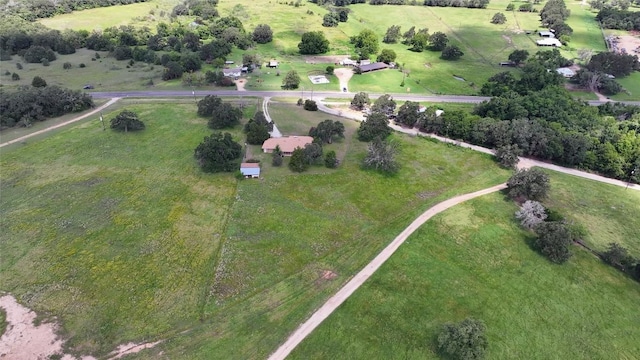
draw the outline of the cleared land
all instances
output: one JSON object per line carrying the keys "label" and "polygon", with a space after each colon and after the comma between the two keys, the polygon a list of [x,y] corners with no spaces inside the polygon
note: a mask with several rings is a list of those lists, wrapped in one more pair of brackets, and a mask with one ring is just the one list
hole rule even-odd
{"label": "cleared land", "polygon": [[[459,321],[469,316],[484,320],[488,327],[489,358],[525,358],[538,359],[561,358],[592,358],[613,359],[634,357],[640,350],[637,340],[640,330],[635,324],[640,320],[636,307],[640,286],[586,252],[575,249],[575,255],[567,265],[555,266],[530,249],[532,235],[520,229],[513,216],[517,206],[500,194],[492,194],[458,206],[434,218],[410,238],[390,260],[356,293],[292,353],[291,359],[330,359],[344,357],[356,359],[389,358],[436,359],[435,342],[440,325],[449,321]],[[572,178],[576,184],[584,181]]]}
{"label": "cleared land", "polygon": [[[265,176],[262,180],[237,182],[231,175],[206,175],[199,172],[192,157],[193,149],[209,131],[204,120],[195,117],[193,105],[132,104],[148,125],[144,132],[126,134],[103,132],[98,122],[83,123],[15,151],[2,151],[2,233],[0,249],[3,255],[0,288],[11,291],[25,305],[41,314],[58,316],[72,352],[104,354],[123,342],[167,339],[162,344],[138,356],[156,359],[160,350],[170,357],[205,357],[213,352],[224,358],[246,358],[265,357],[310,313],[425,208],[445,198],[503,182],[509,175],[496,167],[489,157],[459,148],[412,137],[396,136],[402,147],[403,170],[395,177],[387,177],[359,169],[366,145],[349,138],[335,143],[335,150],[345,152],[338,170],[318,169],[299,175],[265,165]],[[300,122],[298,108],[276,110],[278,125],[304,127],[286,122]],[[320,119],[306,120],[309,125],[328,116],[312,114]],[[356,124],[346,124],[348,133],[353,133]],[[257,108],[251,103],[247,115]]]}

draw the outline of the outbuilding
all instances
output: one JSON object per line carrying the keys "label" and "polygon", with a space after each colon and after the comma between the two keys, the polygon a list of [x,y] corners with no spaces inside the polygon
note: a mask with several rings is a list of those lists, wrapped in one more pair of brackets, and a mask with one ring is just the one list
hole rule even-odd
{"label": "outbuilding", "polygon": [[543,38],[545,39],[537,40],[536,43],[539,46],[549,46],[560,47],[563,45],[562,44],[558,39],[552,38]]}
{"label": "outbuilding", "polygon": [[240,67],[236,68],[230,69],[223,69],[222,71],[224,76],[237,79],[238,78],[240,77],[242,72]]}
{"label": "outbuilding", "polygon": [[362,73],[374,71],[379,70],[386,69],[390,66],[383,62],[378,62],[374,63],[365,65],[362,65],[359,67]]}
{"label": "outbuilding", "polygon": [[277,68],[279,65],[278,61],[272,60],[268,63],[267,67],[272,68]]}
{"label": "outbuilding", "polygon": [[561,67],[563,68],[558,68],[557,67],[556,72],[566,78],[570,78],[576,75],[576,72],[570,68],[566,67]]}
{"label": "outbuilding", "polygon": [[555,34],[553,32],[545,30],[543,30],[538,32],[539,36],[547,38],[555,38]]}
{"label": "outbuilding", "polygon": [[307,144],[311,144],[313,141],[313,137],[307,136],[286,136],[288,137],[269,138],[263,143],[262,148],[265,153],[272,153],[278,145],[281,151],[284,156],[291,156],[293,152],[296,148],[304,148]]}
{"label": "outbuilding", "polygon": [[240,171],[242,175],[246,178],[259,178],[260,174],[260,167],[259,163],[241,163]]}

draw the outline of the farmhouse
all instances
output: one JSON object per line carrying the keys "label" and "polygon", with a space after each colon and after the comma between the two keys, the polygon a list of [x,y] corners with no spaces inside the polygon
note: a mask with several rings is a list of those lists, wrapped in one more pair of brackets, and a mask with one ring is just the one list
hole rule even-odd
{"label": "farmhouse", "polygon": [[368,72],[385,69],[389,67],[390,66],[383,62],[378,62],[370,64],[364,65],[359,66],[362,73]]}
{"label": "farmhouse", "polygon": [[240,67],[236,68],[230,69],[223,69],[222,71],[224,76],[227,77],[236,78],[240,77],[242,72]]}
{"label": "farmhouse", "polygon": [[543,31],[539,31],[539,36],[547,38],[555,38],[555,34],[553,32],[544,30]]}
{"label": "farmhouse", "polygon": [[259,163],[241,163],[240,170],[241,174],[246,178],[259,178],[260,174],[260,168]]}
{"label": "farmhouse", "polygon": [[275,149],[278,145],[284,156],[291,156],[293,151],[298,147],[303,148],[308,144],[310,144],[313,142],[313,138],[309,136],[286,136],[288,137],[270,138],[263,143],[262,148],[265,153],[272,153]]}
{"label": "farmhouse", "polygon": [[563,45],[562,44],[558,39],[552,38],[544,38],[546,39],[537,40],[536,43],[539,46],[551,46],[560,47]]}
{"label": "farmhouse", "polygon": [[574,76],[576,74],[575,71],[567,67],[561,67],[563,68],[558,68],[557,67],[556,72],[566,78],[570,78]]}

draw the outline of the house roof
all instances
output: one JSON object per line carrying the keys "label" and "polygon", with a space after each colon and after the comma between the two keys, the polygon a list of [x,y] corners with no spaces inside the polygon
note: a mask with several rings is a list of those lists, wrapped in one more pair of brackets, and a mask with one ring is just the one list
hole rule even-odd
{"label": "house roof", "polygon": [[341,64],[344,65],[356,65],[357,63],[356,61],[349,59],[345,59],[341,61]]}
{"label": "house roof", "polygon": [[240,169],[241,174],[245,176],[259,176],[260,174],[260,167],[259,163],[242,163]]}
{"label": "house roof", "polygon": [[271,60],[273,61],[269,61],[269,66],[278,66],[278,61],[277,61]]}
{"label": "house roof", "polygon": [[263,143],[262,148],[264,150],[274,150],[278,145],[282,152],[289,153],[293,152],[297,147],[304,148],[304,146],[313,142],[313,138],[309,136],[286,136],[288,137],[270,138]]}
{"label": "house roof", "polygon": [[234,68],[232,69],[223,69],[222,71],[225,76],[240,76],[241,74],[241,68]]}
{"label": "house roof", "polygon": [[388,65],[382,62],[377,62],[375,63],[369,64],[360,66],[361,71],[364,72],[379,70],[388,68]]}
{"label": "house roof", "polygon": [[241,168],[259,168],[260,166],[260,164],[258,163],[241,163]]}
{"label": "house roof", "polygon": [[544,46],[554,46],[558,47],[562,46],[562,44],[558,39],[552,38],[543,38],[545,39],[538,40],[535,42],[539,45]]}
{"label": "house roof", "polygon": [[553,32],[549,31],[539,31],[539,36],[546,37],[554,38],[555,36],[555,34]]}
{"label": "house roof", "polygon": [[561,67],[563,68],[558,68],[557,67],[556,72],[565,77],[572,77],[577,73],[571,69],[567,67]]}

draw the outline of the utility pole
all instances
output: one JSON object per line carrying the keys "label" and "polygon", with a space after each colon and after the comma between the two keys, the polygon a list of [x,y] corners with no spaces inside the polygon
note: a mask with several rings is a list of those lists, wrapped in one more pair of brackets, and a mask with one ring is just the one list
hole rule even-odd
{"label": "utility pole", "polygon": [[100,121],[102,125],[103,129],[104,132],[106,129],[104,123],[103,116],[102,112],[100,112]]}
{"label": "utility pole", "polygon": [[194,89],[193,91],[192,89],[192,94],[194,98],[194,102],[196,103],[197,106],[197,99],[195,93]]}

